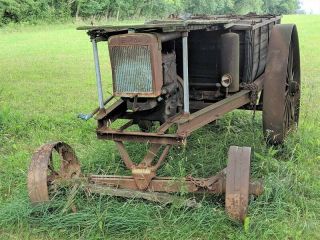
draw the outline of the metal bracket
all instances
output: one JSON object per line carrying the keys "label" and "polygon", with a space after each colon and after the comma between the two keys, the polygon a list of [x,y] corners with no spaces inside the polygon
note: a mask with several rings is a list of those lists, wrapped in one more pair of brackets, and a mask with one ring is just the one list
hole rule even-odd
{"label": "metal bracket", "polygon": [[160,144],[151,144],[151,145],[142,162],[137,165],[133,163],[123,143],[119,141],[115,141],[117,147],[119,151],[121,157],[125,164],[128,169],[130,169],[136,185],[139,190],[146,190],[148,187],[152,179],[156,176],[156,172],[160,167],[164,161],[168,153],[171,146],[167,145],[164,149],[156,164],[152,166],[152,161],[156,158],[157,154],[160,149],[162,145]]}

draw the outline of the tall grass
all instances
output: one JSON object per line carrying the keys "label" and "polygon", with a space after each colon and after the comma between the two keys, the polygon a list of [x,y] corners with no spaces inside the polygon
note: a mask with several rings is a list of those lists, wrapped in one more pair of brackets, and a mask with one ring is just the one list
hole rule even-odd
{"label": "tall grass", "polygon": [[[9,239],[162,239],[319,239],[320,211],[320,181],[318,177],[320,172],[320,132],[319,85],[320,51],[316,44],[320,41],[320,16],[286,16],[283,21],[297,23],[300,35],[303,83],[302,108],[299,132],[291,134],[283,147],[273,148],[267,147],[263,141],[261,119],[259,112],[253,120],[250,112],[236,111],[228,114],[215,125],[208,126],[194,133],[189,139],[187,148],[175,148],[171,150],[167,163],[158,173],[162,176],[209,176],[226,166],[226,153],[230,145],[249,146],[253,147],[252,174],[254,178],[263,178],[266,190],[263,195],[255,199],[250,199],[249,218],[245,227],[228,219],[224,212],[223,197],[197,196],[202,205],[194,210],[176,205],[164,206],[140,200],[127,200],[87,194],[81,190],[71,200],[62,195],[47,205],[32,207],[28,201],[26,185],[26,175],[31,155],[35,148],[47,141],[56,140],[66,141],[74,147],[80,160],[83,173],[127,174],[113,143],[97,140],[94,131],[95,121],[82,122],[75,117],[80,112],[87,112],[97,106],[91,47],[85,32],[75,31],[73,26],[50,26],[29,28],[25,31],[17,32],[1,31],[0,48],[0,86],[2,90],[0,97],[0,238]],[[104,87],[110,90],[111,86],[107,47],[102,43],[100,50]],[[138,159],[145,147],[138,144],[132,144],[127,147]],[[76,206],[77,212],[70,211],[65,205],[71,201]]]}

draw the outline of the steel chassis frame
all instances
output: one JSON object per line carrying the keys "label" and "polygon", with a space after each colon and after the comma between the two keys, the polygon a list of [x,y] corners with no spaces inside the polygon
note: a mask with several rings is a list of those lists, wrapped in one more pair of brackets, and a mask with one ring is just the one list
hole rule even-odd
{"label": "steel chassis frame", "polygon": [[[185,191],[195,193],[202,193],[204,192],[218,194],[229,192],[226,188],[228,179],[228,168],[230,172],[229,175],[234,175],[237,167],[249,177],[250,167],[250,154],[251,150],[244,149],[247,163],[239,166],[229,166],[212,177],[206,178],[197,178],[187,177],[178,181],[170,177],[157,177],[156,173],[163,163],[171,147],[175,145],[186,145],[188,136],[194,131],[218,119],[223,115],[233,110],[238,109],[247,105],[256,105],[256,98],[254,98],[263,88],[264,74],[253,82],[249,88],[244,88],[240,91],[234,94],[227,95],[223,100],[210,104],[205,104],[194,106],[189,102],[188,77],[188,32],[181,33],[183,48],[183,63],[184,69],[183,73],[184,93],[184,108],[182,113],[172,117],[160,126],[154,133],[126,131],[134,123],[132,119],[117,129],[113,129],[109,126],[117,119],[130,119],[130,113],[127,113],[125,104],[121,99],[117,101],[105,110],[104,106],[109,100],[103,101],[101,78],[97,45],[96,39],[92,38],[93,49],[95,64],[97,86],[99,101],[99,109],[95,109],[96,117],[98,124],[98,128],[96,129],[97,137],[101,139],[114,141],[121,157],[127,169],[131,170],[132,176],[104,176],[92,175],[88,177],[89,183],[97,186],[101,185],[119,189],[125,189],[142,191],[163,192],[171,193]],[[138,142],[150,144],[149,148],[143,159],[139,164],[135,164],[131,159],[124,142]],[[243,191],[247,194],[261,195],[263,189],[261,182],[249,182],[249,178],[241,177],[229,186],[240,184],[245,186],[238,185],[240,192]],[[174,125],[178,126],[175,134],[166,133],[169,128]],[[225,202],[230,207],[237,206],[233,199]],[[248,197],[241,198],[240,202],[248,202]],[[199,109],[191,114],[190,109]],[[230,155],[234,158],[236,151]],[[154,165],[153,163],[158,156],[158,159]],[[231,191],[238,192],[237,188]],[[239,211],[239,208],[234,211],[228,211],[233,212]],[[164,148],[160,152],[162,145]],[[239,213],[235,216],[239,218]],[[235,179],[240,176],[234,176]]]}
{"label": "steel chassis frame", "polygon": [[[187,189],[188,192],[206,192],[219,194],[225,192],[226,174],[226,170],[221,171],[216,175],[207,179],[201,178],[186,178],[177,182],[173,178],[167,177],[162,178],[156,177],[156,172],[162,165],[171,147],[175,145],[186,145],[188,136],[194,131],[220,118],[225,114],[231,111],[252,103],[252,95],[255,95],[262,90],[263,86],[264,74],[251,84],[254,90],[242,90],[239,92],[228,96],[224,99],[215,103],[207,105],[195,112],[190,114],[181,113],[169,119],[164,123],[153,133],[126,131],[133,123],[132,119],[117,129],[112,129],[110,126],[113,121],[119,118],[126,119],[130,119],[130,114],[129,116],[122,112],[122,115],[116,114],[123,111],[122,100],[118,100],[108,108],[100,110],[97,116],[98,126],[96,131],[98,139],[110,140],[114,141],[116,146],[125,165],[132,172],[132,176],[90,176],[90,182],[111,187],[127,189],[160,192],[179,192],[183,189]],[[142,161],[138,164],[133,163],[125,147],[124,142],[133,142],[150,143],[149,148]],[[260,195],[262,191],[262,185],[258,182],[250,184],[249,192],[255,195]],[[175,134],[167,134],[166,131],[173,125],[177,125],[177,130]],[[158,155],[158,161],[154,164],[152,164]],[[164,148],[159,155],[162,145]]]}

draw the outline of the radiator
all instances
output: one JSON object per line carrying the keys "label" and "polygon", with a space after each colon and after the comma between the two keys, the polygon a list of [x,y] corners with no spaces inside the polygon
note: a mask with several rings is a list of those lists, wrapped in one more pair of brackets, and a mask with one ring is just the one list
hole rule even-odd
{"label": "radiator", "polygon": [[161,88],[163,83],[161,49],[157,38],[152,34],[136,33],[134,34],[126,34],[110,37],[109,42],[109,51],[112,70],[113,90],[115,96],[128,97],[132,97],[136,96],[141,97],[158,97],[161,93]]}
{"label": "radiator", "polygon": [[152,69],[151,65],[150,48],[147,46],[115,46],[110,48],[110,56],[112,64],[113,72],[114,85],[114,89],[116,93],[153,93]]}

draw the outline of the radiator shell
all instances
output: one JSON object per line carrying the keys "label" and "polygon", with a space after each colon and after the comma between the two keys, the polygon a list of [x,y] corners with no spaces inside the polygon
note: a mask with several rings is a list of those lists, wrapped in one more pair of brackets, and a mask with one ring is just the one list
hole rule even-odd
{"label": "radiator shell", "polygon": [[136,96],[141,97],[156,97],[160,95],[163,82],[162,63],[161,44],[155,35],[146,33],[134,33],[130,34],[126,34],[113,36],[109,38],[109,49],[112,72],[113,86],[113,92],[114,96],[127,97],[132,97]]}

